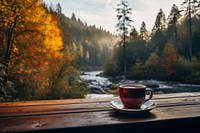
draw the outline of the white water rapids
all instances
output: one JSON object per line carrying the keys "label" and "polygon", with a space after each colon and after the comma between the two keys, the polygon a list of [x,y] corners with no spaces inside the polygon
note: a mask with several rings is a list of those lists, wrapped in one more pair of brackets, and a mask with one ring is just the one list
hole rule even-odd
{"label": "white water rapids", "polygon": [[106,92],[107,91],[111,89],[109,87],[113,84],[118,85],[124,83],[135,83],[144,84],[151,87],[155,93],[160,93],[158,94],[165,93],[170,93],[189,92],[200,92],[200,85],[198,84],[186,84],[177,82],[167,81],[149,80],[124,80],[123,78],[121,79],[116,83],[112,83],[109,79],[109,78],[99,76],[102,71],[92,71],[88,72],[84,72],[80,77],[84,82],[86,82],[88,88],[92,89],[92,94],[88,95],[90,99],[91,98],[102,97],[102,98],[110,96],[114,96],[112,95],[107,95]]}

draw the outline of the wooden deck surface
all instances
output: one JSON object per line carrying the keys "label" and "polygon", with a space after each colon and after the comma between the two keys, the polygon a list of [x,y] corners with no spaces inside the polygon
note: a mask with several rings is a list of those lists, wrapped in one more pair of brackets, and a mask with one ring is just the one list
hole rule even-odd
{"label": "wooden deck surface", "polygon": [[115,99],[119,99],[118,97],[114,98],[100,99],[86,99],[64,100],[56,100],[36,101],[16,102],[0,103],[0,132],[64,132],[68,133],[73,132],[83,132],[100,133],[134,132],[139,133],[156,132],[165,133],[187,132],[191,133],[195,132],[200,133],[200,93],[182,93],[166,94],[154,95],[152,101],[156,103],[157,107],[149,113],[140,115],[130,115],[118,113],[109,107],[109,102]]}

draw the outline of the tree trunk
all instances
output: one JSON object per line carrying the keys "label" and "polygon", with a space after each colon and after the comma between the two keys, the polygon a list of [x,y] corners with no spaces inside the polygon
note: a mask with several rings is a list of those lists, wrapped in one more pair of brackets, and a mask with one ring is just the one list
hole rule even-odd
{"label": "tree trunk", "polygon": [[7,77],[9,65],[9,61],[10,57],[13,47],[14,40],[15,34],[15,29],[17,22],[18,16],[16,16],[14,20],[13,25],[11,28],[8,28],[7,33],[7,41],[6,39],[7,43],[7,47],[6,52],[5,54],[3,63],[5,67],[5,73],[6,75],[4,80],[7,81]]}
{"label": "tree trunk", "polygon": [[190,49],[189,47],[190,51],[190,55],[189,58],[191,62],[192,56],[192,26],[191,13],[191,0],[189,0],[189,45]]}

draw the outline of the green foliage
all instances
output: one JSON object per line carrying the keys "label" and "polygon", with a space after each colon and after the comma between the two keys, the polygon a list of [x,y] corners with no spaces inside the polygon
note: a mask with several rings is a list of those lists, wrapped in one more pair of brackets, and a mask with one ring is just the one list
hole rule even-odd
{"label": "green foliage", "polygon": [[157,53],[160,57],[161,55],[163,50],[165,46],[165,45],[167,42],[166,34],[159,29],[156,31],[155,31],[154,35],[153,35],[151,40],[149,46],[148,46],[150,50],[148,51],[152,52],[156,52],[156,55]]}
{"label": "green foliage", "polygon": [[[73,55],[70,55],[69,52],[70,54],[69,50],[65,55],[62,62],[57,70],[52,76],[49,81],[49,88],[48,99],[58,99],[75,98],[83,98],[86,93],[83,88],[79,85],[79,81],[78,76],[79,76],[79,72],[69,61],[70,57],[71,59]],[[67,53],[69,54],[68,56]]]}
{"label": "green foliage", "polygon": [[[132,12],[132,8],[130,8],[128,2],[124,0],[122,0],[120,4],[118,4],[118,8],[116,9],[117,13],[118,22],[116,26],[118,28],[117,31],[122,31],[122,37],[123,37],[127,36],[129,32],[129,28],[132,28],[131,23],[132,22],[134,22],[131,19],[130,15],[132,15],[131,10]],[[125,40],[122,41],[125,42]]]}
{"label": "green foliage", "polygon": [[163,32],[165,30],[166,24],[166,20],[164,12],[163,13],[162,9],[160,9],[156,17],[155,23],[153,27],[152,32],[153,34],[157,31],[159,30]]}
{"label": "green foliage", "polygon": [[82,98],[86,97],[85,96],[88,92],[86,89],[77,85],[72,85],[74,86],[70,86],[66,91],[67,92],[62,94],[64,94],[64,98],[73,99]]}
{"label": "green foliage", "polygon": [[160,60],[161,60],[159,56],[155,53],[151,53],[150,57],[147,59],[144,65],[144,76],[147,77],[155,78],[160,76],[161,73],[163,73],[163,68],[162,68]]}
{"label": "green foliage", "polygon": [[[199,83],[200,79],[200,65],[199,67],[200,61],[200,27],[200,22],[198,6],[195,0],[196,5],[191,7],[194,14],[191,19],[192,23],[192,53],[193,57],[190,61],[190,44],[189,37],[190,35],[188,15],[186,12],[186,16],[181,16],[182,14],[176,5],[173,6],[166,22],[164,13],[161,8],[157,16],[151,34],[148,39],[148,33],[145,33],[145,23],[142,23],[139,36],[137,35],[137,31],[133,31],[133,33],[127,38],[129,38],[126,51],[127,51],[127,73],[131,75],[131,77],[138,78],[156,78],[170,80],[178,80],[188,82],[192,82]],[[115,45],[114,54],[111,60],[113,60],[112,64],[116,64],[122,72],[123,64],[123,47],[119,43]],[[144,66],[141,64],[144,63]]]}
{"label": "green foliage", "polygon": [[[123,45],[123,66],[124,72],[126,75],[127,67],[127,58],[126,47],[127,37],[129,33],[129,29],[133,27],[131,24],[131,22],[133,22],[130,16],[131,14],[132,16],[131,10],[132,12],[132,8],[130,8],[128,2],[124,0],[122,0],[120,4],[118,4],[118,8],[116,9],[117,13],[118,22],[116,26],[117,27],[117,31],[121,31],[123,33],[120,33],[122,39]],[[134,27],[133,29],[135,29]],[[132,33],[134,33],[133,31]]]}
{"label": "green foliage", "polygon": [[200,21],[200,20],[196,18],[193,18],[192,24],[193,22],[193,30],[192,28],[193,32],[192,40],[193,48],[192,46],[193,52],[193,56],[198,57],[196,58],[200,60],[200,45],[199,47],[200,41],[200,23],[199,25]]}
{"label": "green foliage", "polygon": [[62,31],[63,41],[65,47],[70,47],[68,46],[73,45],[74,49],[72,50],[77,56],[75,64],[76,68],[77,67],[81,70],[97,70],[102,69],[106,61],[112,54],[112,48],[119,39],[118,38],[118,37],[101,28],[102,27],[98,28],[97,29],[95,25],[91,26],[88,26],[87,23],[83,23],[81,20],[76,18],[75,13],[73,13],[71,18],[67,17],[63,14],[56,14],[59,20],[59,21],[58,25]]}
{"label": "green foliage", "polygon": [[192,58],[192,60],[190,61],[186,59],[182,58],[184,57],[179,57],[179,58],[176,64],[175,65],[175,75],[177,79],[182,80],[187,82],[191,82],[200,83],[200,61],[196,58]]}
{"label": "green foliage", "polygon": [[147,31],[145,22],[143,20],[140,30],[140,36],[143,40],[148,41],[149,41],[149,36],[148,31]]}
{"label": "green foliage", "polygon": [[138,59],[143,62],[147,59],[146,44],[146,43],[142,38],[138,37],[133,41],[129,42],[127,45],[127,67],[128,65],[127,69],[128,68],[127,70],[129,70],[129,69],[136,61]]}
{"label": "green foliage", "polygon": [[175,71],[176,73],[175,74],[178,78],[178,76],[181,77],[186,77],[191,75],[192,74],[191,63],[190,61],[183,58],[184,57],[179,57],[179,58],[175,65]]}
{"label": "green foliage", "polygon": [[104,74],[110,76],[116,76],[120,74],[121,72],[119,67],[116,62],[110,61],[108,62],[107,62],[104,68]]}
{"label": "green foliage", "polygon": [[131,69],[130,72],[131,75],[129,76],[134,77],[138,77],[138,78],[142,77],[143,69],[144,69],[144,65],[138,58],[135,63]]}
{"label": "green foliage", "polygon": [[200,60],[194,57],[193,57],[191,61],[192,65],[192,75],[195,76],[199,76],[200,78]]}
{"label": "green foliage", "polygon": [[[75,67],[74,63],[78,58],[79,47],[75,44],[72,51],[73,37],[69,38],[69,28],[67,23],[73,21],[66,21],[66,17],[61,14],[62,10],[59,4],[58,4],[55,12],[52,8],[48,10],[42,2],[41,0],[29,1],[17,0],[19,1],[3,1],[0,5],[1,18],[0,25],[0,61],[4,64],[5,68],[0,68],[0,101],[12,101],[18,98],[20,100],[29,100],[52,99],[56,99],[76,97],[84,97],[85,93],[82,88],[77,82],[77,74],[74,69]],[[95,45],[88,43],[84,43],[95,49]],[[75,21],[73,28],[75,28],[77,23],[81,23]],[[84,53],[84,47],[79,51]],[[62,32],[59,28],[63,28]],[[74,86],[74,94],[72,93]],[[87,40],[85,37],[83,40]],[[17,93],[14,93],[16,89]]]}
{"label": "green foliage", "polygon": [[[4,65],[0,64],[0,101],[36,100],[43,99],[83,98],[87,91],[79,85],[78,78],[79,73],[75,68],[77,67],[83,70],[89,70],[100,69],[107,60],[104,72],[110,76],[116,76],[122,74],[125,59],[127,59],[127,72],[131,77],[138,78],[157,78],[174,79],[183,81],[199,83],[200,79],[200,28],[199,9],[197,3],[191,7],[194,14],[191,19],[192,28],[188,23],[188,13],[184,16],[180,16],[178,8],[174,5],[166,22],[164,13],[161,9],[158,14],[151,34],[146,30],[145,23],[142,23],[140,34],[133,28],[129,35],[128,27],[124,27],[123,22],[124,18],[130,24],[130,17],[126,16],[130,13],[131,8],[118,8],[118,18],[119,22],[118,29],[124,31],[123,38],[127,38],[126,43],[126,49],[119,41],[119,37],[115,36],[101,28],[96,28],[96,25],[90,26],[78,19],[73,12],[72,18],[66,17],[62,12],[61,4],[57,4],[55,12],[51,6],[48,10],[41,0],[29,1],[17,0],[19,1],[1,1],[0,10],[1,14],[0,29],[0,60]],[[189,36],[192,35],[192,51],[193,57],[190,61],[190,45]],[[123,57],[123,51],[125,48],[127,57]],[[189,34],[189,26],[193,34]],[[116,44],[114,48],[113,53],[113,45]],[[121,5],[127,4],[122,2]],[[112,56],[111,60],[107,59]]]}

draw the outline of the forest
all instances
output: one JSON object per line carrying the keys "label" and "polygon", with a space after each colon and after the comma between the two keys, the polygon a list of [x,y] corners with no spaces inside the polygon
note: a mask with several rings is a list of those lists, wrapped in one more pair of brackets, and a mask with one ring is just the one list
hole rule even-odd
{"label": "forest", "polygon": [[[200,11],[199,9],[200,1],[195,1],[187,0],[182,2],[182,7],[180,8],[174,4],[171,9],[169,16],[166,17],[165,13],[160,9],[158,13],[153,27],[151,32],[147,31],[145,22],[142,22],[141,27],[139,33],[132,25],[130,34],[121,34],[121,41],[114,46],[114,53],[111,59],[106,65],[103,72],[107,75],[114,76],[124,75],[128,78],[133,79],[157,79],[164,80],[177,81],[191,83],[200,83]],[[130,9],[126,3],[122,3],[121,5],[126,5],[125,12],[127,11],[126,18],[120,22],[120,19],[123,18],[123,14],[118,14],[119,19],[118,28],[120,30],[126,29],[130,28],[128,26],[122,27],[124,21],[131,21],[129,17],[128,10]],[[119,11],[123,9],[123,6],[118,8]],[[123,33],[129,33],[125,30],[124,30]],[[190,5],[190,10],[187,9]],[[126,56],[123,55],[126,51]],[[124,60],[127,60],[125,65]],[[125,42],[122,41],[126,38]]]}
{"label": "forest", "polygon": [[187,11],[188,3],[183,4],[183,9],[182,11],[174,4],[169,15],[166,19],[164,12],[160,9],[151,32],[146,30],[146,25],[143,21],[139,33],[133,26],[130,33],[126,35],[126,72],[124,72],[124,64],[123,47],[122,43],[123,37],[120,35],[114,35],[101,27],[99,28],[94,25],[89,25],[85,22],[82,22],[73,12],[70,18],[65,16],[62,12],[62,8],[60,4],[48,6],[41,0],[4,0],[0,2],[0,101],[20,101],[31,100],[54,99],[77,98],[83,98],[87,91],[80,84],[78,77],[81,71],[96,70],[104,70],[104,74],[108,76],[117,76],[126,74],[127,78],[161,78],[164,80],[176,80],[186,82],[200,83],[200,24],[200,19],[199,2],[195,0],[191,3],[191,13]]}
{"label": "forest", "polygon": [[96,28],[95,25],[91,26],[77,18],[73,12],[71,18],[67,17],[62,13],[62,9],[60,4],[47,6],[42,0],[13,0],[9,1],[5,0],[6,1],[0,1],[0,101],[16,101],[33,100],[52,99],[75,98],[83,98],[87,91],[79,85],[78,77],[81,71],[86,70],[96,70],[102,69],[104,63],[111,54],[112,52],[112,48],[119,38],[102,28]]}

